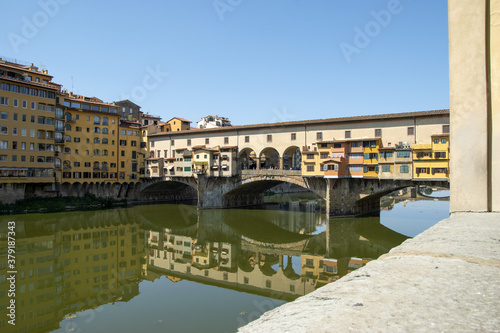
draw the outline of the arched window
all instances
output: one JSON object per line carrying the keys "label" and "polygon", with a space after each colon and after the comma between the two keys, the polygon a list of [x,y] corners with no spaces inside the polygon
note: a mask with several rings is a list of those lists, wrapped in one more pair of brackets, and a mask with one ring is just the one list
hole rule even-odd
{"label": "arched window", "polygon": [[108,139],[107,138],[103,138],[102,140],[102,144],[108,144]]}
{"label": "arched window", "polygon": [[71,121],[71,114],[72,113],[66,112],[64,116],[65,116],[66,121]]}
{"label": "arched window", "polygon": [[108,134],[108,128],[103,128],[102,130],[102,134]]}
{"label": "arched window", "polygon": [[93,143],[95,144],[99,144],[100,142],[100,140],[97,136],[95,139],[94,137]]}
{"label": "arched window", "polygon": [[102,125],[103,125],[107,126],[109,122],[108,117],[103,117],[102,121]]}
{"label": "arched window", "polygon": [[108,164],[107,162],[103,162],[102,165],[101,169],[104,171],[107,171],[108,169]]}
{"label": "arched window", "polygon": [[94,129],[94,133],[100,133],[101,132],[99,127],[95,127]]}
{"label": "arched window", "polygon": [[93,153],[95,157],[96,156],[99,156],[100,154],[100,153],[99,149],[94,149]]}
{"label": "arched window", "polygon": [[102,156],[108,156],[108,151],[106,150],[102,150]]}
{"label": "arched window", "polygon": [[94,124],[99,125],[100,125],[101,121],[100,123],[101,120],[99,116],[94,116]]}
{"label": "arched window", "polygon": [[65,137],[65,142],[71,142],[71,136],[67,135],[65,135],[64,139]]}
{"label": "arched window", "polygon": [[100,163],[98,162],[94,162],[93,165],[93,170],[100,170]]}
{"label": "arched window", "polygon": [[65,170],[71,169],[71,162],[69,160],[65,160],[63,163],[63,169],[67,169]]}
{"label": "arched window", "polygon": [[67,131],[71,131],[71,125],[70,124],[66,124],[65,127],[65,128]]}

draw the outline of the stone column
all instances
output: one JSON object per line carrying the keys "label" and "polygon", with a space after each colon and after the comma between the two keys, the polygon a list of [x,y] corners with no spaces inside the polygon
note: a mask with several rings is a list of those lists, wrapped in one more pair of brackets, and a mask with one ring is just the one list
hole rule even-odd
{"label": "stone column", "polygon": [[492,211],[500,211],[500,93],[498,78],[500,66],[500,28],[496,15],[500,10],[500,0],[454,0],[449,2],[449,55],[450,77],[450,175],[451,194],[450,212],[471,211],[477,212]]}

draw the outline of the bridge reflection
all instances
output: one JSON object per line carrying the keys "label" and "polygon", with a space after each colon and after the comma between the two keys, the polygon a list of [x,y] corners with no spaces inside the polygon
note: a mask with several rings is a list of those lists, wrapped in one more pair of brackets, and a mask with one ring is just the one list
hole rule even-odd
{"label": "bridge reflection", "polygon": [[[195,206],[171,205],[154,205],[112,210],[55,214],[37,214],[0,217],[0,226],[5,230],[7,221],[16,220],[17,299],[17,320],[14,332],[30,331],[41,332],[57,329],[60,322],[70,314],[80,312],[79,316],[93,315],[92,311],[103,304],[130,300],[139,294],[139,284],[143,279],[154,280],[161,276],[166,276],[173,281],[188,280],[286,300],[292,300],[338,278],[376,258],[406,238],[381,226],[378,218],[338,219],[327,222],[321,213],[250,210],[219,210],[197,211]],[[0,305],[9,302],[6,290],[7,265],[0,265],[0,282],[4,291],[0,293]],[[6,264],[7,244],[6,233],[0,235],[0,255]],[[64,325],[74,325],[65,320]],[[314,235],[315,230],[324,230]]]}
{"label": "bridge reflection", "polygon": [[197,224],[183,228],[166,228],[147,232],[148,261],[147,279],[153,280],[163,275],[176,279],[182,279],[239,290],[285,300],[293,300],[337,279],[383,254],[407,238],[381,225],[379,218],[338,219],[327,222],[322,220],[320,214],[316,214],[315,221],[311,221],[311,214],[297,214],[296,229],[303,230],[313,222],[316,226],[327,223],[325,231],[316,235],[301,234],[278,227],[285,212],[275,212],[264,219],[252,210],[212,210],[199,212]]}

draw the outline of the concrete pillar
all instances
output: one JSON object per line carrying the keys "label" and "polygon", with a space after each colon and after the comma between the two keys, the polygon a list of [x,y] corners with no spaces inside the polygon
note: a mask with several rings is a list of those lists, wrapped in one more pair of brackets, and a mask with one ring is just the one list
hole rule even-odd
{"label": "concrete pillar", "polygon": [[282,157],[278,157],[279,163],[279,170],[283,170],[284,160],[284,158]]}
{"label": "concrete pillar", "polygon": [[283,266],[283,255],[279,255],[279,268],[281,269],[285,268]]}
{"label": "concrete pillar", "polygon": [[451,191],[450,212],[471,211],[481,212],[488,211],[500,211],[500,94],[499,90],[500,46],[500,25],[496,16],[500,9],[500,0],[449,0],[449,44],[450,88],[450,177]]}
{"label": "concrete pillar", "polygon": [[260,170],[261,166],[261,162],[260,155],[257,159],[256,168],[258,170]]}

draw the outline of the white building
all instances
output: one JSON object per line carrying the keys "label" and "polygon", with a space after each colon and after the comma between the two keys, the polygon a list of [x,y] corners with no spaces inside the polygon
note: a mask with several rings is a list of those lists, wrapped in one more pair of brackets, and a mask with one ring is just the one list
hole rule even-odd
{"label": "white building", "polygon": [[203,128],[201,129],[210,128],[224,127],[231,126],[231,123],[228,118],[217,116],[209,116],[211,115],[204,117],[200,120],[197,123],[197,128]]}

